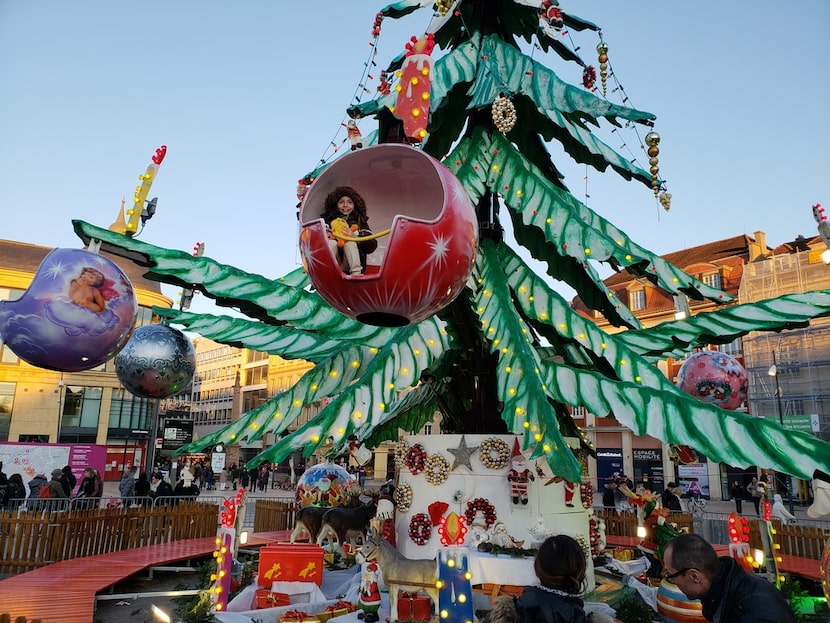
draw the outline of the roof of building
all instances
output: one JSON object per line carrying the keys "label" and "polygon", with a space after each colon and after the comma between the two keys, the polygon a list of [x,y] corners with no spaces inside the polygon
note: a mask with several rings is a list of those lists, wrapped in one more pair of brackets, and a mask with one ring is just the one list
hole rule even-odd
{"label": "roof of building", "polygon": [[[16,270],[22,272],[35,273],[46,255],[50,252],[52,248],[32,244],[0,239],[0,269]],[[136,289],[157,293],[161,293],[161,287],[159,282],[150,280],[143,276],[147,268],[139,266],[130,261],[102,251],[101,255],[115,262],[126,274]]]}

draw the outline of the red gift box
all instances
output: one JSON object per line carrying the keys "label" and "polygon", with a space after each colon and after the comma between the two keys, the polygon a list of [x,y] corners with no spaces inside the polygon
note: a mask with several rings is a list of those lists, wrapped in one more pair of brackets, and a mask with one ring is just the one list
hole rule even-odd
{"label": "red gift box", "polygon": [[401,591],[398,596],[397,607],[397,616],[398,620],[420,621],[429,621],[431,618],[431,601],[429,596],[425,592],[411,593]]}
{"label": "red gift box", "polygon": [[261,547],[260,554],[257,584],[261,587],[270,589],[273,582],[283,581],[294,582],[316,582],[319,587],[322,583],[323,561],[323,549],[315,544],[275,544]]}
{"label": "red gift box", "polygon": [[267,589],[257,589],[255,592],[255,608],[258,609],[290,605],[290,599],[289,595],[285,593],[273,592]]}

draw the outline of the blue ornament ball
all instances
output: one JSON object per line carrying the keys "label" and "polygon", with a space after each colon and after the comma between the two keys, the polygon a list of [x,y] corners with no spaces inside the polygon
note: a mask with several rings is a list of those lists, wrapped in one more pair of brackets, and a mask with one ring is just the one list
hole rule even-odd
{"label": "blue ornament ball", "polygon": [[136,396],[150,398],[164,398],[177,394],[186,388],[192,380],[196,366],[195,350],[191,342],[181,331],[165,325],[153,324],[139,327],[134,331],[128,343],[115,357],[116,373],[123,386]]}

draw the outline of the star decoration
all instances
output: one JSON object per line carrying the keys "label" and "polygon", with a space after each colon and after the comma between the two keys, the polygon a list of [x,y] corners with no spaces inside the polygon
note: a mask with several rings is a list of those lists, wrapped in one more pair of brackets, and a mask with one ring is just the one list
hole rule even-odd
{"label": "star decoration", "polygon": [[447,451],[454,455],[454,460],[450,471],[454,471],[459,465],[464,465],[471,471],[473,470],[470,461],[470,456],[474,451],[478,450],[478,446],[472,447],[467,447],[466,443],[466,439],[463,434],[458,448],[448,448]]}

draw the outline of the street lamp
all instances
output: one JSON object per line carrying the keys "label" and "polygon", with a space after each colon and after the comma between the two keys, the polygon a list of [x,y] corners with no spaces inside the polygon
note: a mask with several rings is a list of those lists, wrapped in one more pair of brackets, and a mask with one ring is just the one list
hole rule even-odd
{"label": "street lamp", "polygon": [[[768,370],[768,375],[774,377],[775,381],[778,412],[780,425],[784,427],[783,409],[781,391],[779,379],[779,372],[777,366],[775,351],[772,351],[772,364]],[[790,514],[794,513],[794,508],[792,494],[792,479],[790,476],[790,482],[787,487],[788,495],[788,503]],[[785,482],[784,481],[782,472],[777,472],[777,476],[779,483]]]}

